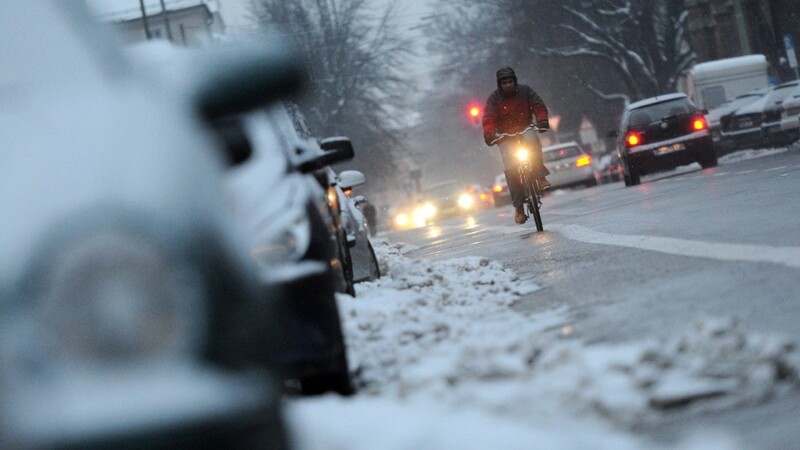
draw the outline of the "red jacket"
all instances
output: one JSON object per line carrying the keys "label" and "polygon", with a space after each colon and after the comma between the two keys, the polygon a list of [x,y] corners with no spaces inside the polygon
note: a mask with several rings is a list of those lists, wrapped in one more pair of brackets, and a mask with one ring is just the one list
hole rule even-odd
{"label": "red jacket", "polygon": [[499,88],[492,93],[486,103],[482,122],[485,138],[490,138],[500,133],[512,133],[520,131],[532,123],[548,120],[548,111],[543,99],[528,86],[519,84],[515,93],[508,95],[503,94]]}

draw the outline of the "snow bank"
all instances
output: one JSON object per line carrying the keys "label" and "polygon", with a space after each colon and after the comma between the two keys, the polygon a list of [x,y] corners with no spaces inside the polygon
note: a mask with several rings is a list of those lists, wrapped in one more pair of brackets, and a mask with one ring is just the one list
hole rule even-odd
{"label": "snow bank", "polygon": [[[731,319],[699,320],[683,334],[663,342],[635,342],[623,345],[587,345],[558,332],[566,321],[563,309],[526,317],[508,307],[523,295],[535,292],[538,287],[522,284],[515,274],[494,261],[472,256],[436,263],[402,257],[410,247],[377,240],[374,245],[385,276],[375,282],[356,285],[358,297],[340,296],[339,300],[351,367],[360,391],[354,399],[344,399],[333,396],[293,401],[289,410],[314,448],[530,448],[531,442],[540,442],[544,448],[651,448],[655,447],[623,432],[630,426],[645,421],[657,421],[662,413],[679,407],[710,411],[744,403],[763,401],[787,389],[799,387],[800,362],[792,344],[781,339],[748,334],[739,322]],[[701,442],[709,448],[735,448],[733,441],[715,436],[689,440],[680,448],[696,448],[692,442]],[[349,442],[357,435],[368,445]],[[330,446],[316,446],[326,439]]]}

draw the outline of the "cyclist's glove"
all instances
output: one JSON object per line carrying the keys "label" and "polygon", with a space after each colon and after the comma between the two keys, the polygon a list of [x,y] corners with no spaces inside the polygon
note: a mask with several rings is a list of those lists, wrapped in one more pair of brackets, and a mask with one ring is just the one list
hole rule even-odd
{"label": "cyclist's glove", "polygon": [[543,133],[549,130],[549,124],[548,120],[541,120],[536,123],[536,125],[539,133]]}

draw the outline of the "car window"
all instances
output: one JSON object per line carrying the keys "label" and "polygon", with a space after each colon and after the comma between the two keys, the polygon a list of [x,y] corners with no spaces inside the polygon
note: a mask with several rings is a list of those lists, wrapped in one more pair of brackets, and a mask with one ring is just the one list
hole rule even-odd
{"label": "car window", "polygon": [[693,113],[698,111],[697,107],[687,98],[680,98],[658,103],[644,106],[631,111],[629,121],[630,126],[641,126],[670,117],[689,113]]}
{"label": "car window", "polygon": [[544,162],[550,162],[568,158],[573,158],[581,155],[584,152],[578,147],[572,146],[569,147],[547,151],[543,153],[543,158]]}

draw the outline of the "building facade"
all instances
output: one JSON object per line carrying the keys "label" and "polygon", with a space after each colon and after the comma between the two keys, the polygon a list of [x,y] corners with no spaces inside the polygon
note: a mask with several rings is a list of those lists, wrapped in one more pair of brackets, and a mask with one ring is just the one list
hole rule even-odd
{"label": "building facade", "polygon": [[700,62],[751,54],[765,54],[769,63],[773,74],[779,82],[794,78],[794,72],[788,67],[784,42],[784,35],[791,36],[795,43],[800,43],[800,0],[685,0],[689,12],[688,23],[689,33],[692,46]]}

